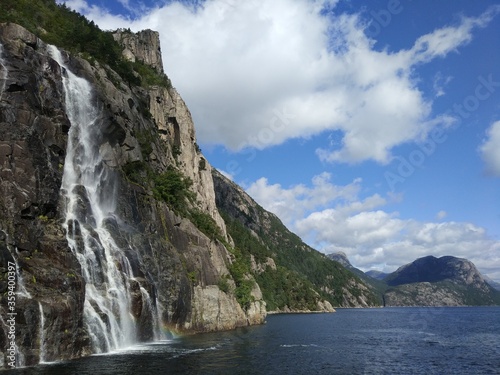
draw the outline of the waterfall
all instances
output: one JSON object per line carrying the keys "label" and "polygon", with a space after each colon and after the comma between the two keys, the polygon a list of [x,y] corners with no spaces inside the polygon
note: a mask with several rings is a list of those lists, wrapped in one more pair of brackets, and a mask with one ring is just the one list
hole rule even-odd
{"label": "waterfall", "polygon": [[13,257],[16,269],[16,278],[17,280],[16,295],[23,298],[31,299],[33,298],[29,292],[27,290],[25,286],[24,281],[20,273],[20,268],[17,261],[18,253],[18,251],[17,246],[15,250],[16,257]]}
{"label": "waterfall", "polygon": [[45,362],[45,356],[46,358],[45,351],[45,331],[44,333],[45,325],[45,320],[43,308],[43,307],[40,301],[39,303],[40,321],[39,326],[40,324],[39,331],[39,362],[41,363]]}
{"label": "waterfall", "polygon": [[115,243],[109,228],[116,222],[115,211],[115,174],[106,166],[101,157],[99,147],[102,142],[102,131],[99,111],[94,101],[90,82],[73,74],[64,62],[61,52],[55,46],[50,46],[49,52],[62,69],[66,111],[71,124],[68,136],[67,151],[63,174],[61,192],[66,204],[65,221],[64,225],[69,246],[81,265],[82,274],[86,282],[86,290],[84,308],[84,319],[92,344],[93,351],[99,353],[105,352],[128,346],[137,341],[136,323],[131,311],[131,302],[130,283],[133,278],[132,268],[123,250]]}
{"label": "waterfall", "polygon": [[0,64],[1,72],[0,81],[1,79],[0,88],[0,100],[1,100],[6,84],[8,73],[7,67],[5,65],[3,59],[3,46],[0,42]]}

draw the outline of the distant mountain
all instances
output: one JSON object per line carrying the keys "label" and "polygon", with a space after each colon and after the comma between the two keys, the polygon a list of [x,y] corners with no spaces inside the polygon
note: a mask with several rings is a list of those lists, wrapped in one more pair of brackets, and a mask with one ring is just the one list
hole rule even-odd
{"label": "distant mountain", "polygon": [[388,285],[393,286],[404,284],[420,282],[436,282],[446,280],[450,280],[467,284],[484,284],[485,280],[479,272],[473,263],[465,259],[448,256],[437,258],[433,256],[427,256],[418,259],[411,263],[405,265],[389,275],[384,279]]}
{"label": "distant mountain", "polygon": [[371,288],[373,292],[377,297],[378,302],[382,305],[383,303],[383,295],[386,289],[387,289],[387,285],[379,278],[375,278],[359,269],[353,266],[348,259],[346,254],[343,252],[337,252],[326,255],[327,257],[341,264],[345,268],[353,273],[361,279],[367,285]]}
{"label": "distant mountain", "polygon": [[371,270],[366,272],[365,273],[365,274],[373,278],[378,280],[382,280],[390,274],[379,271],[375,270]]}
{"label": "distant mountain", "polygon": [[433,256],[427,256],[403,266],[383,279],[389,287],[384,296],[385,306],[451,306],[474,305],[495,305],[500,304],[500,293],[488,284],[472,262],[465,259],[448,256],[437,258]]}
{"label": "distant mountain", "polygon": [[346,268],[354,268],[348,259],[347,256],[344,252],[335,252],[337,253],[328,254],[327,256],[331,259],[338,262],[339,263]]}
{"label": "distant mountain", "polygon": [[490,278],[486,276],[483,276],[486,282],[495,289],[499,291],[500,291],[500,283],[494,281]]}
{"label": "distant mountain", "polygon": [[369,271],[365,273],[351,265],[345,253],[341,252],[327,255],[329,258],[336,261],[355,274],[367,284],[371,286],[372,290],[382,299],[385,306],[453,306],[476,305],[500,305],[500,291],[494,288],[500,285],[489,279],[482,276],[473,263],[467,260],[450,256],[446,256],[439,258],[432,256],[423,257],[401,267],[393,273],[388,274],[378,271]]}

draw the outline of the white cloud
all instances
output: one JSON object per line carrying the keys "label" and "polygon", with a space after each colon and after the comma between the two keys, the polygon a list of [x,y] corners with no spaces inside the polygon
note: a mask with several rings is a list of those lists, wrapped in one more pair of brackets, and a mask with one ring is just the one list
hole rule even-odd
{"label": "white cloud", "polygon": [[310,215],[297,223],[297,231],[299,235],[308,236],[313,233],[311,244],[325,252],[344,251],[354,265],[363,269],[369,269],[376,265],[386,272],[391,272],[401,265],[408,263],[420,257],[429,255],[440,256],[449,255],[466,258],[473,262],[484,272],[489,272],[491,276],[500,272],[500,260],[496,254],[500,247],[500,243],[488,237],[484,229],[469,223],[447,222],[440,223],[430,222],[421,222],[409,219],[405,220],[398,217],[397,213],[388,213],[382,210],[361,212],[348,216],[340,214],[335,208]]}
{"label": "white cloud", "polygon": [[484,161],[486,165],[487,172],[495,176],[500,177],[500,121],[497,121],[491,125],[491,126],[487,131],[487,138],[480,147],[480,152]]}
{"label": "white cloud", "polygon": [[[389,272],[420,257],[430,255],[438,256],[450,255],[471,260],[480,270],[494,279],[500,280],[500,242],[490,238],[484,228],[465,222],[424,222],[400,218],[399,212],[387,212],[383,207],[394,199],[388,200],[376,194],[361,199],[359,196],[362,190],[361,181],[358,179],[345,186],[337,186],[331,182],[331,176],[324,173],[314,178],[310,186],[298,185],[286,188],[278,184],[271,184],[263,177],[248,187],[247,192],[265,208],[277,214],[287,225],[313,247],[327,253],[342,251],[346,253],[352,264],[363,269],[378,269],[382,271]],[[440,211],[437,216],[441,221],[446,216],[446,212]]]}
{"label": "white cloud", "polygon": [[[424,138],[433,126],[439,126],[439,121],[431,117],[432,102],[417,87],[417,77],[413,77],[415,66],[445,56],[471,40],[473,28],[485,26],[497,11],[497,6],[477,18],[463,18],[457,26],[444,27],[418,38],[412,48],[395,52],[374,50],[374,42],[363,33],[366,25],[358,15],[335,13],[335,1],[281,0],[270,1],[262,0],[237,1],[231,0],[208,0],[195,6],[174,2],[151,10],[133,22],[104,12],[96,8],[82,7],[82,0],[71,0],[103,28],[129,27],[135,30],[150,28],[160,31],[165,69],[190,107],[197,126],[198,137],[202,143],[222,144],[234,150],[248,146],[262,148],[282,143],[289,138],[306,137],[326,131],[340,131],[343,136],[339,148],[318,150],[318,155],[326,161],[360,162],[369,158],[381,163],[390,162],[392,148],[403,143]],[[326,16],[320,11],[326,6],[334,10]],[[289,116],[278,116],[285,111]]]}
{"label": "white cloud", "polygon": [[435,76],[434,78],[433,87],[435,97],[440,97],[445,95],[445,86],[451,82],[453,78],[452,76],[445,77],[440,73],[438,72]]}
{"label": "white cloud", "polygon": [[278,215],[284,222],[287,226],[293,226],[295,221],[317,207],[321,207],[326,205],[335,200],[341,200],[350,201],[355,199],[359,192],[361,180],[356,178],[352,183],[345,186],[338,186],[330,183],[331,175],[326,172],[316,176],[312,180],[312,187],[308,187],[302,184],[294,186],[288,189],[284,188],[279,184],[269,184],[267,178],[261,178],[246,188],[247,193],[268,210]]}
{"label": "white cloud", "polygon": [[441,220],[445,218],[447,216],[447,212],[442,210],[440,211],[436,214],[436,218],[437,220]]}

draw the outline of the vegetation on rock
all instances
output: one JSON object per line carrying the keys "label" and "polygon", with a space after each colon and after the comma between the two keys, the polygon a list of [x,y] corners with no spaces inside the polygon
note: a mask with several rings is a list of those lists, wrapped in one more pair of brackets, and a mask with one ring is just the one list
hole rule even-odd
{"label": "vegetation on rock", "polygon": [[153,190],[154,196],[157,199],[163,201],[169,205],[172,209],[180,214],[186,214],[188,210],[187,203],[194,201],[194,194],[190,189],[192,185],[192,181],[184,176],[181,172],[170,166],[165,172],[158,174],[152,173],[152,180],[154,184]]}
{"label": "vegetation on rock", "polygon": [[[254,276],[262,291],[264,299],[269,310],[273,310],[282,309],[286,306],[301,310],[315,310],[317,305],[318,297],[318,293],[314,291],[314,286],[302,275],[296,272],[291,271],[285,267],[280,266],[275,270],[267,266],[263,272],[253,272]],[[237,259],[246,266],[246,272],[251,273],[250,264],[252,255],[257,263],[265,263],[267,257],[272,257],[272,252],[261,242],[256,238],[239,222],[230,218],[227,214],[223,215],[229,233],[240,250]]]}
{"label": "vegetation on rock", "polygon": [[[340,264],[329,259],[323,254],[306,245],[299,237],[288,230],[276,216],[266,211],[247,196],[243,198],[245,193],[214,170],[214,179],[217,196],[217,205],[225,221],[228,232],[241,253],[241,257],[249,264],[252,256],[258,268],[251,271],[261,289],[269,310],[282,310],[286,308],[294,310],[316,310],[319,302],[325,299],[335,306],[379,305],[377,298],[362,282],[358,277],[343,268]],[[268,259],[272,259],[275,267],[269,266]],[[346,300],[346,293],[351,297]],[[240,208],[243,204],[247,209]]]}
{"label": "vegetation on rock", "polygon": [[80,54],[91,62],[95,60],[110,67],[125,81],[131,85],[140,86],[148,86],[157,85],[167,87],[171,87],[170,81],[166,75],[159,74],[152,68],[140,61],[132,62],[122,58],[122,47],[115,41],[111,32],[101,30],[93,21],[89,21],[82,15],[70,9],[64,4],[58,4],[53,0],[1,0],[0,5],[0,22],[11,22],[19,24],[46,42],[55,45],[73,53]]}

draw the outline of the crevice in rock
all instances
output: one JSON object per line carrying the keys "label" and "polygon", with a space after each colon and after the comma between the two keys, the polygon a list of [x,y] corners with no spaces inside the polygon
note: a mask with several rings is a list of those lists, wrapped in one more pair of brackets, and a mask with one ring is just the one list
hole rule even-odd
{"label": "crevice in rock", "polygon": [[10,84],[8,88],[7,87],[6,92],[15,92],[26,91],[26,88],[24,86],[13,83],[15,84]]}
{"label": "crevice in rock", "polygon": [[34,42],[25,42],[26,45],[34,49],[35,50],[37,50],[38,46],[37,47],[37,43],[36,41]]}

